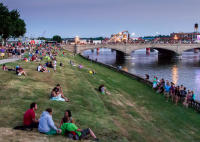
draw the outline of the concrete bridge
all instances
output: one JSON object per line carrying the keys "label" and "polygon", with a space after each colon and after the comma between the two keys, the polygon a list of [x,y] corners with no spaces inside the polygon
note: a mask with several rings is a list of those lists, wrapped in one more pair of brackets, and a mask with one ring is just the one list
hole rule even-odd
{"label": "concrete bridge", "polygon": [[148,44],[142,43],[144,44],[106,44],[88,45],[67,45],[63,47],[66,48],[71,49],[71,51],[78,54],[84,52],[82,51],[89,50],[99,48],[107,48],[122,52],[126,54],[126,55],[130,55],[133,51],[141,49],[149,48],[151,49],[155,49],[159,51],[160,53],[167,54],[175,54],[180,55],[185,51],[192,49],[200,48],[200,44],[165,44],[154,44],[146,43]]}

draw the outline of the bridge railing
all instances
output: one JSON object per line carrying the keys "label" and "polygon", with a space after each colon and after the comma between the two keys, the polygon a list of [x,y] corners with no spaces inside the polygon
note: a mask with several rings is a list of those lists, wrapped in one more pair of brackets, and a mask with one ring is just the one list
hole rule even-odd
{"label": "bridge railing", "polygon": [[[190,45],[188,46],[192,45],[190,46],[195,45],[200,45],[200,43],[167,43],[153,42],[147,42],[139,43],[141,42],[137,43],[104,43],[98,44],[100,43],[96,44],[90,44],[92,43],[86,44],[77,44],[78,47],[79,46],[95,46],[104,45],[102,46],[109,45],[121,45],[125,46],[132,45]],[[64,45],[61,46],[76,46],[77,45],[64,44]]]}

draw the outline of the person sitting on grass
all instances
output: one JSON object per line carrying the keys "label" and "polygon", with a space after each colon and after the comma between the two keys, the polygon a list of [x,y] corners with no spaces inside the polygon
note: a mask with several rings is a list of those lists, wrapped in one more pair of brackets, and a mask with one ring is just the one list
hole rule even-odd
{"label": "person sitting on grass", "polygon": [[94,139],[94,141],[99,141],[99,140],[95,135],[93,131],[89,128],[85,129],[81,129],[77,127],[74,123],[63,123],[61,127],[62,133],[62,135],[66,136],[67,135],[68,137],[76,140],[80,140],[85,138],[89,135],[93,137]]}
{"label": "person sitting on grass", "polygon": [[18,66],[16,66],[16,73],[19,77],[20,76],[22,75],[27,76],[25,71],[24,71],[22,67]]}
{"label": "person sitting on grass", "polygon": [[7,71],[8,69],[5,64],[3,64],[2,69],[3,71]]}
{"label": "person sitting on grass", "polygon": [[39,121],[38,131],[41,133],[43,133],[49,135],[53,135],[61,133],[61,130],[56,127],[54,123],[52,118],[52,114],[53,112],[51,108],[47,108],[42,114]]}
{"label": "person sitting on grass", "polygon": [[106,90],[105,91],[105,86],[103,84],[99,86],[99,92],[101,92],[101,94],[105,94]]}
{"label": "person sitting on grass", "polygon": [[74,119],[72,117],[71,111],[70,110],[66,110],[64,114],[64,116],[61,120],[59,129],[60,127],[61,129],[62,124],[65,123],[75,123]]}
{"label": "person sitting on grass", "polygon": [[105,94],[110,95],[110,94],[109,90],[108,92],[106,88],[103,84],[99,86],[98,90],[101,94]]}
{"label": "person sitting on grass", "polygon": [[3,63],[2,70],[5,71],[17,71],[14,69],[9,68],[11,69],[8,68],[6,68],[8,67],[4,64]]}
{"label": "person sitting on grass", "polygon": [[63,63],[61,62],[60,61],[60,66],[63,67],[64,67]]}
{"label": "person sitting on grass", "polygon": [[92,70],[93,75],[97,74],[96,73],[95,70]]}
{"label": "person sitting on grass", "polygon": [[68,101],[70,100],[66,97],[64,95],[61,87],[60,84],[56,84],[58,85],[52,90],[51,95],[51,100],[62,101],[70,102]]}
{"label": "person sitting on grass", "polygon": [[35,112],[37,109],[37,105],[35,102],[31,103],[30,108],[30,109],[27,110],[24,115],[24,121],[23,119],[24,125],[24,127],[27,128],[33,129],[34,128],[38,128],[38,120],[36,119]]}
{"label": "person sitting on grass", "polygon": [[31,57],[31,61],[36,61],[37,57],[38,56],[34,55]]}
{"label": "person sitting on grass", "polygon": [[33,128],[38,128],[39,121],[36,119],[35,112],[37,109],[37,105],[34,101],[32,104],[31,102],[30,109],[27,110],[24,115],[23,120],[23,126],[18,126],[14,127],[14,129],[21,130],[33,130]]}
{"label": "person sitting on grass", "polygon": [[52,62],[50,61],[51,62],[47,61],[46,64],[47,67],[52,68],[53,68]]}
{"label": "person sitting on grass", "polygon": [[37,68],[37,71],[40,72],[48,72],[48,70],[40,64],[39,65]]}

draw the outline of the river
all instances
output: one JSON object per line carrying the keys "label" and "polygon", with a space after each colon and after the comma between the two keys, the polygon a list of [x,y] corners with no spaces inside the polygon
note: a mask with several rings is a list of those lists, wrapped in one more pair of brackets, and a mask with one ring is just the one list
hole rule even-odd
{"label": "river", "polygon": [[149,74],[150,78],[150,80],[153,80],[154,75],[158,77],[159,79],[163,78],[166,80],[170,80],[168,81],[173,82],[177,85],[179,85],[183,84],[187,89],[192,90],[194,91],[196,96],[197,96],[196,99],[200,101],[200,53],[195,53],[192,51],[185,52],[183,53],[181,58],[173,57],[162,57],[157,51],[151,52],[149,53],[151,54],[146,54],[146,50],[138,50],[134,52],[132,52],[131,56],[125,57],[124,59],[120,58],[118,58],[117,53],[116,51],[110,49],[102,48],[97,51],[96,49],[92,51],[93,50],[88,50],[83,52],[82,54],[87,57],[89,56],[90,59],[96,60],[103,63],[115,66],[122,66],[122,69],[133,74],[140,76],[144,78],[145,74]]}

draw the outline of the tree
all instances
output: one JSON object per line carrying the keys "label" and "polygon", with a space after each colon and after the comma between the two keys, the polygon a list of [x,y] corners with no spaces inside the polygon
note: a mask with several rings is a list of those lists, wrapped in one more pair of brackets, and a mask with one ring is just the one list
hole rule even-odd
{"label": "tree", "polygon": [[62,42],[62,40],[61,36],[57,35],[56,35],[54,36],[53,36],[52,40],[57,42],[60,43]]}
{"label": "tree", "polygon": [[48,40],[44,37],[38,37],[38,40],[46,40],[44,41]]}
{"label": "tree", "polygon": [[4,3],[0,3],[0,35],[5,42],[7,38],[11,37],[16,38],[20,36],[23,36],[26,32],[26,25],[24,21],[25,20],[20,19],[20,15],[18,11],[16,10],[9,11],[7,7],[2,4]]}

